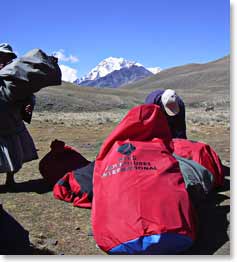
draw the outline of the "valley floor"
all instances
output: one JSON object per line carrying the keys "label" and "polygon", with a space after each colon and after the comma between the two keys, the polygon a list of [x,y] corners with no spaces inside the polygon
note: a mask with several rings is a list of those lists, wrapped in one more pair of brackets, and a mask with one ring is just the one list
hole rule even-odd
{"label": "valley floor", "polygon": [[[72,113],[35,113],[32,124],[28,126],[37,147],[39,156],[39,160],[27,163],[24,166],[15,177],[18,183],[16,192],[7,192],[4,185],[5,175],[0,173],[0,196],[4,209],[10,214],[29,232],[30,240],[34,246],[32,250],[32,254],[52,254],[79,255],[88,255],[105,254],[97,248],[91,232],[90,221],[90,209],[85,209],[75,208],[71,204],[54,199],[52,192],[44,183],[38,169],[39,161],[50,149],[50,143],[55,139],[63,140],[68,144],[78,149],[81,154],[90,160],[94,159],[103,141],[124,115],[123,111],[117,112],[84,113],[80,114]],[[230,193],[229,189],[230,177],[228,173],[230,164],[230,130],[227,123],[217,121],[213,125],[211,121],[203,124],[199,121],[190,121],[187,122],[188,137],[193,140],[203,141],[211,145],[219,155],[226,168],[227,175],[225,181],[225,187],[214,193],[202,208],[200,218],[201,223],[199,240],[188,254],[207,254],[230,255],[230,234],[229,230],[230,212]]]}

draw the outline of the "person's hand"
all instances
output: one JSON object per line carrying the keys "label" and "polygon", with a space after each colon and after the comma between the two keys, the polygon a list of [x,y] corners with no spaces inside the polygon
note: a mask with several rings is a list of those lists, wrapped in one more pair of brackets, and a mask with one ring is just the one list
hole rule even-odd
{"label": "person's hand", "polygon": [[29,114],[31,114],[33,110],[33,108],[30,104],[25,107],[25,112]]}

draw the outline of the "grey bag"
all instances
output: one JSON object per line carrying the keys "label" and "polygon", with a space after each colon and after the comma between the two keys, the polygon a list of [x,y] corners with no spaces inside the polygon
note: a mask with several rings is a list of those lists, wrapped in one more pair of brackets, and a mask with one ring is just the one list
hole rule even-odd
{"label": "grey bag", "polygon": [[38,91],[44,87],[61,84],[61,71],[57,63],[57,58],[50,56],[46,55],[42,50],[38,49],[33,49],[26,54],[22,57],[5,66],[4,68],[0,70],[0,99],[11,101],[15,101],[24,99],[29,96]]}
{"label": "grey bag", "polygon": [[188,192],[194,204],[199,205],[206,197],[208,193],[212,190],[214,181],[214,178],[211,172],[201,165],[194,161],[179,156],[175,154],[173,154],[173,155],[179,163],[179,166],[184,179],[185,185]]}

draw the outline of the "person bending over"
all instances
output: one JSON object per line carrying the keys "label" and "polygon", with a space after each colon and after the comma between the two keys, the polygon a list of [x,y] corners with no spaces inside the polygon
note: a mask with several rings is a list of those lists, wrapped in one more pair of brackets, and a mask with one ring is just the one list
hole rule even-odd
{"label": "person bending over", "polygon": [[159,105],[166,116],[170,129],[172,136],[172,138],[180,138],[187,139],[186,131],[185,112],[185,107],[184,103],[181,98],[177,95],[175,91],[171,89],[161,90],[159,89],[154,91],[147,96],[145,100],[145,104],[155,104]]}

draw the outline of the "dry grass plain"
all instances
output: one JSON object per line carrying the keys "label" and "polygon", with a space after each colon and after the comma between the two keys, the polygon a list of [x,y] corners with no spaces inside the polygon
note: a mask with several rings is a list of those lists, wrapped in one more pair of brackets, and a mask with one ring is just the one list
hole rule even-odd
{"label": "dry grass plain", "polygon": [[[104,138],[112,131],[122,114],[102,112],[100,114],[92,113],[70,114],[58,114],[54,113],[45,115],[41,113],[35,113],[34,119],[29,128],[38,150],[39,160],[25,164],[16,177],[18,183],[17,188],[17,192],[6,192],[5,187],[3,185],[5,177],[2,174],[0,182],[0,197],[5,210],[11,214],[30,234],[30,239],[32,243],[38,250],[30,250],[35,254],[47,253],[72,255],[89,255],[104,254],[98,249],[90,233],[90,210],[73,207],[70,203],[67,203],[54,199],[50,188],[45,185],[38,170],[38,165],[39,161],[49,150],[49,146],[52,140],[56,138],[64,141],[68,144],[77,148],[87,159],[92,160],[94,159]],[[229,187],[228,185],[229,177],[226,177],[226,187],[214,195],[204,207],[204,215],[202,227],[208,231],[203,233],[202,240],[193,252],[193,254],[206,253],[229,254],[228,219],[229,221]],[[218,153],[225,165],[229,166],[229,127],[221,122],[216,125],[203,126],[198,123],[193,124],[190,120],[188,127],[188,138],[195,140],[200,140],[210,144]],[[208,235],[211,229],[215,235],[215,241]],[[214,227],[211,219],[212,217],[217,224]],[[90,122],[86,121],[89,117],[94,120]],[[214,228],[209,228],[211,224]],[[216,244],[216,236],[218,240]]]}

